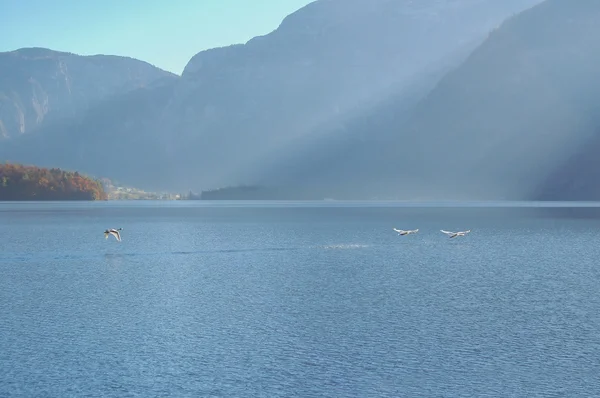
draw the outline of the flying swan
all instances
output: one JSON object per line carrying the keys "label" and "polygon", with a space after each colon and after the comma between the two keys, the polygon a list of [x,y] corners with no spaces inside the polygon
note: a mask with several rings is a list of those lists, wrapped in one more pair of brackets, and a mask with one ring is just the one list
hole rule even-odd
{"label": "flying swan", "polygon": [[420,230],[419,229],[411,230],[404,230],[393,228],[393,230],[397,232],[399,235],[403,235],[402,236],[411,234],[416,233]]}
{"label": "flying swan", "polygon": [[109,234],[114,236],[115,237],[117,241],[121,241],[121,239],[119,231],[123,230],[121,229],[123,228],[119,228],[117,229],[109,229],[104,231],[105,238],[108,239]]}
{"label": "flying swan", "polygon": [[451,238],[454,238],[458,236],[464,236],[472,231],[469,231],[471,230],[456,232],[452,232],[443,230],[439,230],[443,233],[447,235]]}

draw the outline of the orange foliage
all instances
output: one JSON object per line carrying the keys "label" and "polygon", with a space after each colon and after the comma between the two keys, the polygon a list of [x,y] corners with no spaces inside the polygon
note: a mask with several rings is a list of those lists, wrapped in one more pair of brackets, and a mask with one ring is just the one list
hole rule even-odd
{"label": "orange foliage", "polygon": [[0,200],[107,200],[107,195],[99,181],[81,175],[77,172],[64,171],[56,168],[48,169],[9,163],[0,165]]}

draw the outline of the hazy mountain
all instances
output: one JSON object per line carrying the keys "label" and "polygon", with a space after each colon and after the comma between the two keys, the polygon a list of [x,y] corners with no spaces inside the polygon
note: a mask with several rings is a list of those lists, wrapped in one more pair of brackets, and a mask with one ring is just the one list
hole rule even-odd
{"label": "hazy mountain", "polygon": [[[592,0],[549,0],[508,20],[479,46],[459,68],[447,74],[430,94],[404,119],[396,117],[403,114],[403,102],[393,100],[357,121],[343,126],[336,138],[342,145],[329,145],[327,151],[322,150],[323,143],[319,141],[305,151],[303,158],[281,163],[265,172],[266,177],[259,183],[314,191],[316,196],[389,197],[412,199],[549,199],[600,199],[600,161],[596,154],[600,147],[600,42],[596,39],[600,34],[600,2]],[[350,141],[342,137],[357,137]]]}
{"label": "hazy mountain", "polygon": [[32,131],[50,120],[76,115],[98,101],[116,94],[121,94],[136,88],[145,86],[159,79],[175,76],[147,63],[130,58],[104,55],[82,56],[40,48],[23,48],[15,51],[0,53],[0,136],[5,138]]}
{"label": "hazy mountain", "polygon": [[199,189],[254,182],[269,177],[265,172],[285,159],[291,159],[310,152],[311,144],[319,141],[324,133],[365,115],[366,111],[399,98],[407,109],[425,95],[446,71],[456,66],[497,26],[508,16],[540,1],[537,0],[319,0],[286,17],[278,29],[268,35],[255,38],[244,44],[204,51],[194,56],[186,67],[181,79],[105,101],[79,118],[52,126],[11,148],[10,155],[16,160],[31,162],[41,159],[48,164],[80,169],[99,176],[106,176],[147,189]]}

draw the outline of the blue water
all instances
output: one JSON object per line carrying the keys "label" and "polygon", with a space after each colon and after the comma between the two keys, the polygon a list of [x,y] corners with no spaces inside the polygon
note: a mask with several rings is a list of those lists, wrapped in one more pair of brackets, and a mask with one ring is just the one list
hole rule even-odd
{"label": "blue water", "polygon": [[[314,202],[205,203],[201,202],[106,202],[98,203],[0,203],[0,397],[138,396],[217,397],[373,397],[600,396],[600,206],[588,203],[574,208],[561,204],[442,204]],[[122,242],[104,239],[103,229],[123,227]],[[438,230],[473,230],[467,237],[449,239]],[[391,228],[420,229],[419,234],[400,237]]]}

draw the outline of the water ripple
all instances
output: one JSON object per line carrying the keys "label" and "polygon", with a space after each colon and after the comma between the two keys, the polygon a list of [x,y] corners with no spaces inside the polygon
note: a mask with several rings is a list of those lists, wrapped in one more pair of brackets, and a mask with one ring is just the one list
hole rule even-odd
{"label": "water ripple", "polygon": [[[46,207],[42,217],[4,210],[0,262],[0,396],[219,396],[318,397],[514,396],[518,397],[593,396],[600,390],[600,313],[599,222],[587,219],[556,217],[499,216],[479,210],[457,209],[458,213],[384,207],[371,211],[356,207],[267,209],[213,208],[175,208],[78,207],[73,211],[64,203],[57,213]],[[465,224],[474,231],[462,240],[447,240],[437,230]],[[403,240],[390,230],[397,220],[420,227],[420,233]],[[106,225],[126,225],[123,242],[105,241],[100,233]],[[146,239],[146,231],[164,231],[160,241]]]}

